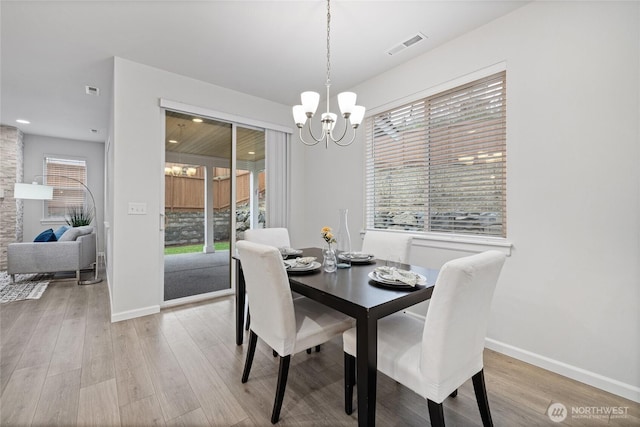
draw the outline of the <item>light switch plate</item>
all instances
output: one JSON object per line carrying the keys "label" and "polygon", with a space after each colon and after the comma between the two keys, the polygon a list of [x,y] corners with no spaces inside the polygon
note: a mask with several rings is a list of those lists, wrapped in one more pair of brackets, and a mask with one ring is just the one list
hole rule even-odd
{"label": "light switch plate", "polygon": [[136,202],[129,202],[128,207],[128,214],[131,215],[146,215],[147,213],[147,205],[146,203]]}

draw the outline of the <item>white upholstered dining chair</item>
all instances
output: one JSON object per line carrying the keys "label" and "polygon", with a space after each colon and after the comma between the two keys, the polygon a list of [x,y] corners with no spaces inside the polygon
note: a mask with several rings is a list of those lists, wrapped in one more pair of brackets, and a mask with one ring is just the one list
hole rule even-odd
{"label": "white upholstered dining chair", "polygon": [[392,232],[368,230],[364,237],[362,248],[362,252],[374,255],[376,259],[408,264],[411,252],[412,236],[408,234]]}
{"label": "white upholstered dining chair", "polygon": [[[394,314],[378,321],[377,369],[428,400],[428,408],[432,426],[444,426],[444,413],[442,403],[449,395],[456,397],[458,387],[471,378],[484,427],[492,425],[483,372],[483,351],[490,307],[495,287],[506,256],[497,250],[482,253],[449,261],[441,268],[424,322],[403,313]],[[343,335],[345,358],[345,410],[349,415],[352,411],[352,397],[355,378],[356,328],[346,331]]]}
{"label": "white upholstered dining chair", "polygon": [[258,336],[280,356],[280,361],[276,393],[271,419],[272,424],[278,422],[285,391],[291,356],[303,350],[317,346],[341,334],[355,324],[352,318],[308,298],[293,299],[286,271],[279,251],[274,247],[247,241],[241,241],[237,243],[238,254],[243,267],[247,292],[250,298],[261,303],[252,305],[252,320],[248,347],[242,379],[242,383],[246,383],[250,372]]}
{"label": "white upholstered dining chair", "polygon": [[285,247],[290,248],[290,239],[287,227],[283,228],[274,227],[272,228],[264,228],[248,229],[244,231],[244,240],[250,241],[267,245],[274,246],[278,248]]}
{"label": "white upholstered dining chair", "polygon": [[[271,228],[265,228],[247,229],[244,233],[244,239],[253,242],[273,246],[277,248],[290,248],[290,237],[287,228],[279,227],[273,227]],[[247,330],[249,330],[251,318],[248,304],[247,307],[247,313],[245,325]],[[303,297],[301,295],[294,293],[293,295],[294,299]]]}

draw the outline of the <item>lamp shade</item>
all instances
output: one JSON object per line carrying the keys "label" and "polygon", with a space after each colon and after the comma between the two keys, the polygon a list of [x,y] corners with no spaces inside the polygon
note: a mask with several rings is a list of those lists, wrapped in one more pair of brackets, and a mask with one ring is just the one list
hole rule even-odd
{"label": "lamp shade", "polygon": [[36,183],[31,184],[21,183],[15,183],[14,190],[14,198],[17,199],[49,200],[53,200],[53,187],[45,185],[40,185]]}
{"label": "lamp shade", "polygon": [[323,113],[321,117],[322,118],[323,128],[324,130],[329,132],[333,130],[335,126],[337,115],[333,113],[327,112],[328,113]]}
{"label": "lamp shade", "polygon": [[350,121],[352,125],[352,126],[356,127],[360,125],[361,124],[364,117],[365,111],[365,107],[357,105],[353,107],[353,110],[350,117]]}
{"label": "lamp shade", "polygon": [[356,103],[357,95],[353,92],[343,92],[338,95],[338,100],[339,108],[343,116],[346,114],[351,114]]}
{"label": "lamp shade", "polygon": [[301,100],[305,113],[310,113],[312,117],[317,109],[319,102],[320,97],[319,93],[311,91],[306,91],[301,94]]}
{"label": "lamp shade", "polygon": [[294,116],[294,121],[298,127],[303,127],[307,120],[306,112],[305,114],[304,107],[301,105],[297,105],[292,108],[293,118]]}

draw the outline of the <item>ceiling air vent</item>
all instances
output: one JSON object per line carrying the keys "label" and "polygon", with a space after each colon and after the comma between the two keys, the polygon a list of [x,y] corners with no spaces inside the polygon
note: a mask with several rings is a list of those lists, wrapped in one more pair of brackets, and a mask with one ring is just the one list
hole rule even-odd
{"label": "ceiling air vent", "polygon": [[387,52],[388,55],[394,55],[418,43],[427,38],[424,34],[419,32],[407,38],[406,40],[391,48]]}
{"label": "ceiling air vent", "polygon": [[96,87],[89,86],[85,86],[85,91],[87,95],[99,96],[100,89]]}

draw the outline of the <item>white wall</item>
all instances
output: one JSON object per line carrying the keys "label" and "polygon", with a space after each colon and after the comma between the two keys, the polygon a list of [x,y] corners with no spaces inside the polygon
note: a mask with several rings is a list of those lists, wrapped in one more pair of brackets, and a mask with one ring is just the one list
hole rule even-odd
{"label": "white wall", "polygon": [[[49,156],[55,156],[84,159],[87,163],[87,185],[93,194],[96,202],[97,217],[94,222],[99,232],[99,240],[100,252],[103,247],[103,229],[102,225],[104,205],[104,144],[95,142],[64,139],[44,136],[24,134],[24,182],[31,182],[34,176],[39,176],[37,182],[42,183],[41,176],[44,170],[44,157]],[[66,223],[63,221],[42,223],[43,213],[43,202],[35,200],[24,200],[24,226],[23,241],[31,241],[42,231],[49,228],[55,229]]]}
{"label": "white wall", "polygon": [[[113,320],[124,319],[158,311],[162,300],[161,290],[162,248],[160,225],[162,190],[164,179],[164,115],[159,106],[160,98],[283,126],[291,127],[289,107],[115,57],[114,64],[114,90],[112,149],[113,174],[109,177],[108,187],[113,189],[112,215],[109,219],[111,248],[108,252],[111,258],[109,268]],[[147,215],[127,215],[128,202],[141,202],[147,204]]]}
{"label": "white wall", "polygon": [[[507,82],[508,240],[513,243],[513,253],[507,260],[494,299],[488,335],[490,347],[635,400],[640,400],[640,292],[640,233],[639,102],[640,2],[535,2],[355,88],[361,104],[372,110],[500,62],[506,62]],[[347,206],[354,247],[361,243],[356,237],[363,224],[363,142],[362,138],[350,148],[305,147],[304,175],[311,190],[306,195],[306,220],[292,234],[304,235],[303,244],[319,245],[321,225],[338,226],[338,208]],[[414,263],[434,267],[466,253],[415,245],[412,257]]]}

